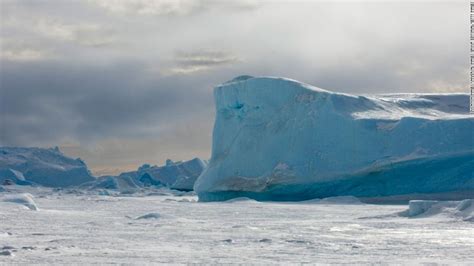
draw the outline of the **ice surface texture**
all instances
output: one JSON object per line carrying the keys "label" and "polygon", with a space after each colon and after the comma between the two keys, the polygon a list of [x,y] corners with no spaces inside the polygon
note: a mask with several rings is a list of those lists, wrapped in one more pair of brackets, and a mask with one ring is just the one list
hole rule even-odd
{"label": "ice surface texture", "polygon": [[293,203],[272,202],[264,203],[242,198],[220,203],[196,203],[194,195],[184,196],[174,192],[150,195],[146,193],[127,196],[117,195],[100,195],[83,191],[76,193],[24,186],[16,186],[11,193],[31,192],[41,211],[32,211],[18,204],[0,201],[0,250],[10,250],[11,254],[0,256],[0,265],[92,265],[103,263],[118,265],[181,264],[220,265],[224,264],[253,265],[335,264],[380,265],[393,264],[398,265],[429,264],[466,265],[473,261],[474,240],[473,235],[474,220],[468,221],[468,205],[458,209],[466,214],[459,213],[456,206],[444,208],[438,213],[430,212],[412,217],[405,217],[397,214],[407,209],[407,205],[391,205],[353,204],[351,198],[334,198],[329,200]]}
{"label": "ice surface texture", "polygon": [[77,185],[94,179],[83,161],[79,159],[73,159],[66,156],[60,152],[58,148],[45,149],[41,148],[0,147],[0,183],[8,179],[20,185],[28,185],[34,183],[41,185],[53,187],[64,187]]}
{"label": "ice surface texture", "polygon": [[225,200],[236,197],[247,197],[259,200],[302,200],[335,196],[354,196],[361,197],[384,196],[417,193],[431,193],[474,189],[474,117],[468,115],[469,98],[467,94],[399,94],[368,96],[357,96],[331,92],[292,80],[282,78],[264,77],[254,78],[246,76],[225,83],[215,88],[216,117],[213,135],[212,157],[207,168],[198,179],[194,187],[201,201]]}

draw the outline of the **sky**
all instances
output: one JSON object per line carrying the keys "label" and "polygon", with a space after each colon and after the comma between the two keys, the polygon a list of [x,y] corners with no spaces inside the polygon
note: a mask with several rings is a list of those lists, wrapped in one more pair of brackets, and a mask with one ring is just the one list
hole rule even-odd
{"label": "sky", "polygon": [[186,160],[198,157],[207,160],[210,156],[214,116],[213,87],[240,75],[289,77],[328,90],[358,94],[369,93],[422,92],[466,92],[469,85],[469,1],[368,1],[312,1],[120,0],[58,0],[26,1],[0,0],[0,146],[14,146],[59,147],[66,155],[82,158],[96,175],[113,174],[134,169],[145,163],[161,165],[167,159]]}

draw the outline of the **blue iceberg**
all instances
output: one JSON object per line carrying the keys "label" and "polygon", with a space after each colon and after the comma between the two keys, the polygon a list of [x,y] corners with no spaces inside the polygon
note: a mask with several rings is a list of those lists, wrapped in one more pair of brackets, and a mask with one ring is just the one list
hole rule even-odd
{"label": "blue iceberg", "polygon": [[118,176],[102,176],[91,182],[84,183],[79,187],[89,189],[109,189],[123,191],[134,191],[146,187],[152,187],[157,188],[162,187],[166,187],[177,190],[186,191],[192,191],[195,182],[206,166],[206,161],[197,158],[187,161],[180,161],[174,162],[168,158],[165,165],[160,166],[145,164],[140,167],[135,171],[133,171],[122,173]]}
{"label": "blue iceberg", "polygon": [[207,167],[193,186],[201,201],[226,200],[237,197],[246,197],[261,200],[302,200],[338,196],[375,197],[421,193],[437,193],[459,191],[467,191],[474,196],[474,117],[468,113],[469,94],[398,94],[358,96],[327,91],[293,80],[283,78],[242,76],[218,86],[214,90],[216,117],[213,135],[212,157]]}
{"label": "blue iceberg", "polygon": [[20,185],[39,185],[53,187],[68,187],[78,185],[87,182],[95,180],[84,162],[80,159],[74,159],[66,156],[57,148],[47,148],[5,147],[0,147],[0,185],[7,180]]}

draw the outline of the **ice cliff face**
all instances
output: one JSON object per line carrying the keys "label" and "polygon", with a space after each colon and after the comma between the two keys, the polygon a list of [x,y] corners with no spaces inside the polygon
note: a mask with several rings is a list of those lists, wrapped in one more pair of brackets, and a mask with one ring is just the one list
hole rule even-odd
{"label": "ice cliff face", "polygon": [[197,180],[194,188],[202,201],[221,200],[243,196],[261,200],[297,200],[346,195],[369,197],[417,193],[428,193],[474,189],[474,117],[468,115],[469,98],[467,94],[421,94],[358,96],[331,92],[292,80],[282,78],[242,76],[216,87],[214,92],[216,108],[216,117],[213,135],[212,157],[207,168]]}
{"label": "ice cliff face", "polygon": [[5,182],[7,179],[21,185],[35,184],[53,187],[64,187],[77,185],[94,179],[83,161],[79,159],[73,159],[68,157],[63,154],[56,148],[47,149],[39,148],[0,147],[0,181]]}

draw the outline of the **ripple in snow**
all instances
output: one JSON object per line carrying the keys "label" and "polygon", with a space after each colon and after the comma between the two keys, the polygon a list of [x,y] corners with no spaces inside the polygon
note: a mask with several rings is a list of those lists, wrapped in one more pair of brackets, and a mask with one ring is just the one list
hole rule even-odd
{"label": "ripple in snow", "polygon": [[241,202],[257,202],[256,200],[248,198],[249,197],[238,197],[236,198],[230,199],[225,201],[226,203]]}

